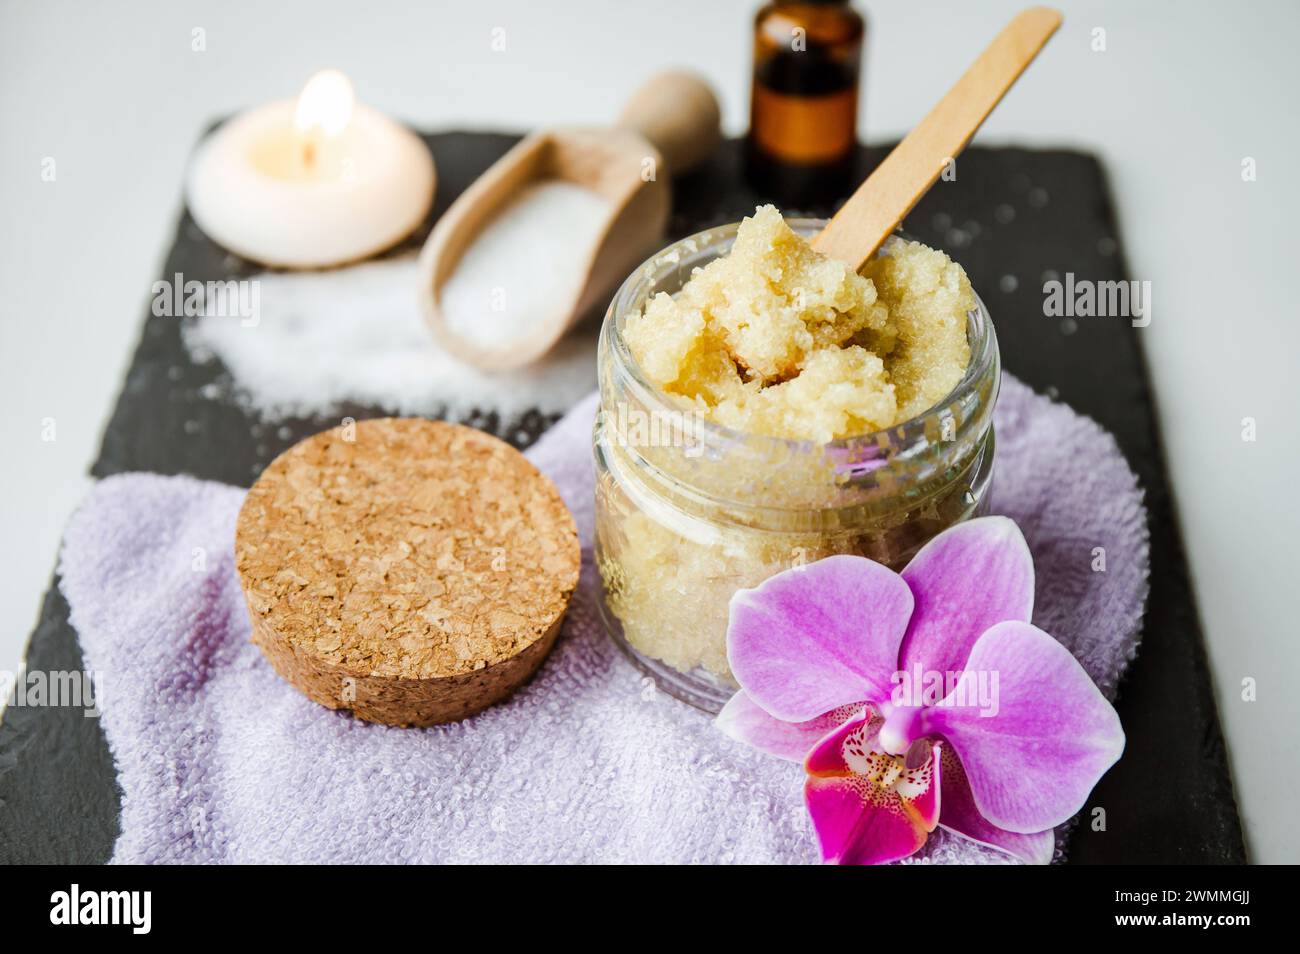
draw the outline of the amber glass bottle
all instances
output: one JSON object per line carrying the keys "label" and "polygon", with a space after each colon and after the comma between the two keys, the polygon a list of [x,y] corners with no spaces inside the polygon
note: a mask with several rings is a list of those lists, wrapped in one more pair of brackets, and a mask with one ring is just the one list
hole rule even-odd
{"label": "amber glass bottle", "polygon": [[861,54],[866,23],[846,0],[773,0],[760,10],[755,19],[751,122],[747,148],[747,172],[758,194],[785,207],[827,206],[851,192]]}

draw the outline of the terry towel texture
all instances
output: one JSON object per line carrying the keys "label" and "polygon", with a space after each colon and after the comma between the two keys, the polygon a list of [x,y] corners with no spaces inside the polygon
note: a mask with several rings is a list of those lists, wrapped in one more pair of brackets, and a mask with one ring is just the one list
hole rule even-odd
{"label": "terry towel texture", "polygon": [[[537,677],[511,700],[460,724],[415,731],[371,725],[313,704],[279,679],[249,640],[247,612],[233,566],[233,530],[243,490],[186,478],[138,474],[108,478],[97,486],[69,524],[61,559],[62,584],[89,668],[102,677],[102,721],[119,773],[123,802],[116,862],[809,862],[817,855],[802,803],[802,768],[753,752],[717,733],[709,717],[657,692],[606,638],[595,608],[598,581],[591,566],[593,396],[582,402],[528,453],[553,478],[576,516],[584,548],[584,571],[561,640]],[[1072,650],[1109,698],[1134,652],[1147,589],[1148,548],[1145,512],[1136,480],[1108,432],[1006,377],[996,416],[997,442],[993,509],[1018,521],[1033,551],[1038,574],[1035,621]],[[916,859],[934,862],[1005,862],[1007,857],[938,831]],[[1105,548],[1105,572],[1093,570],[1096,547]]]}

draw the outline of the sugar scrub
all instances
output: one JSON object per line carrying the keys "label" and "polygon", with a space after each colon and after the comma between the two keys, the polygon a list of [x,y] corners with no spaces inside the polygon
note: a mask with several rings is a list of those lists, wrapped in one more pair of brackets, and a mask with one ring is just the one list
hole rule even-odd
{"label": "sugar scrub", "polygon": [[[859,274],[814,250],[807,240],[822,222],[787,222],[769,205],[741,223],[699,233],[663,251],[629,278],[612,304],[601,338],[601,409],[596,431],[596,559],[604,585],[603,611],[613,633],[663,688],[707,709],[719,706],[732,691],[724,643],[731,595],[784,569],[834,553],[859,553],[899,569],[931,536],[981,510],[992,469],[992,414],[1000,368],[993,329],[962,268],[940,251],[895,237]],[[675,419],[686,440],[632,439],[622,423],[639,417]],[[644,434],[674,433],[662,427]]]}
{"label": "sugar scrub", "polygon": [[730,253],[697,271],[675,297],[661,291],[641,311],[629,317],[623,335],[649,381],[712,421],[746,433],[823,442],[882,429],[911,418],[934,405],[955,387],[970,361],[965,315],[974,308],[975,297],[964,271],[944,254],[918,243],[895,238],[858,276],[845,264],[816,253],[769,204],[742,222]]}
{"label": "sugar scrub", "polygon": [[491,347],[526,335],[529,331],[571,311],[584,282],[592,253],[612,212],[608,200],[595,191],[567,181],[547,180],[527,185],[502,208],[467,249],[438,293],[444,324],[454,336],[478,346]]}
{"label": "sugar scrub", "polygon": [[527,412],[562,413],[595,386],[594,333],[576,330],[539,361],[506,377],[481,372],[445,352],[429,335],[414,290],[420,281],[415,257],[401,257],[316,273],[269,273],[258,275],[260,308],[256,323],[216,314],[203,314],[185,327],[184,340],[193,358],[200,363],[219,357],[233,380],[210,387],[216,399],[230,391],[238,402],[269,421],[291,416],[332,415],[345,402],[361,403],[401,415],[433,415],[465,420],[477,413],[496,413],[505,429]]}

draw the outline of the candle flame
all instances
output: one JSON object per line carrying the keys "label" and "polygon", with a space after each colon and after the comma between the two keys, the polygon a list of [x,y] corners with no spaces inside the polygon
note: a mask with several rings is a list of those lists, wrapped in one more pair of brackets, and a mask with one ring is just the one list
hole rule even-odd
{"label": "candle flame", "polygon": [[298,98],[294,116],[294,125],[302,133],[308,133],[318,128],[327,136],[336,136],[346,128],[351,119],[355,98],[352,84],[345,74],[335,69],[327,69],[317,73],[309,79]]}

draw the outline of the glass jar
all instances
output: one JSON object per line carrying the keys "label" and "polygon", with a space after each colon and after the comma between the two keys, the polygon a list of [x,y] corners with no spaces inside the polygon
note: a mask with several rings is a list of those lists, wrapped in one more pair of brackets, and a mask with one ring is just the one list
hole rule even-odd
{"label": "glass jar", "polygon": [[[602,616],[614,639],[662,690],[706,710],[716,712],[737,688],[727,668],[725,640],[730,597],[782,570],[838,553],[856,553],[900,570],[924,543],[945,528],[981,512],[986,504],[993,461],[992,414],[1000,379],[1000,361],[994,330],[981,300],[967,318],[972,360],[961,382],[943,401],[920,416],[885,430],[823,444],[740,433],[684,410],[642,375],[623,336],[625,321],[658,292],[677,293],[697,268],[730,252],[739,222],[703,231],[669,246],[634,272],[617,292],[605,317],[598,348],[600,407],[595,424],[596,498],[595,560],[603,582]],[[788,223],[803,236],[816,235],[825,221],[795,218]]]}

